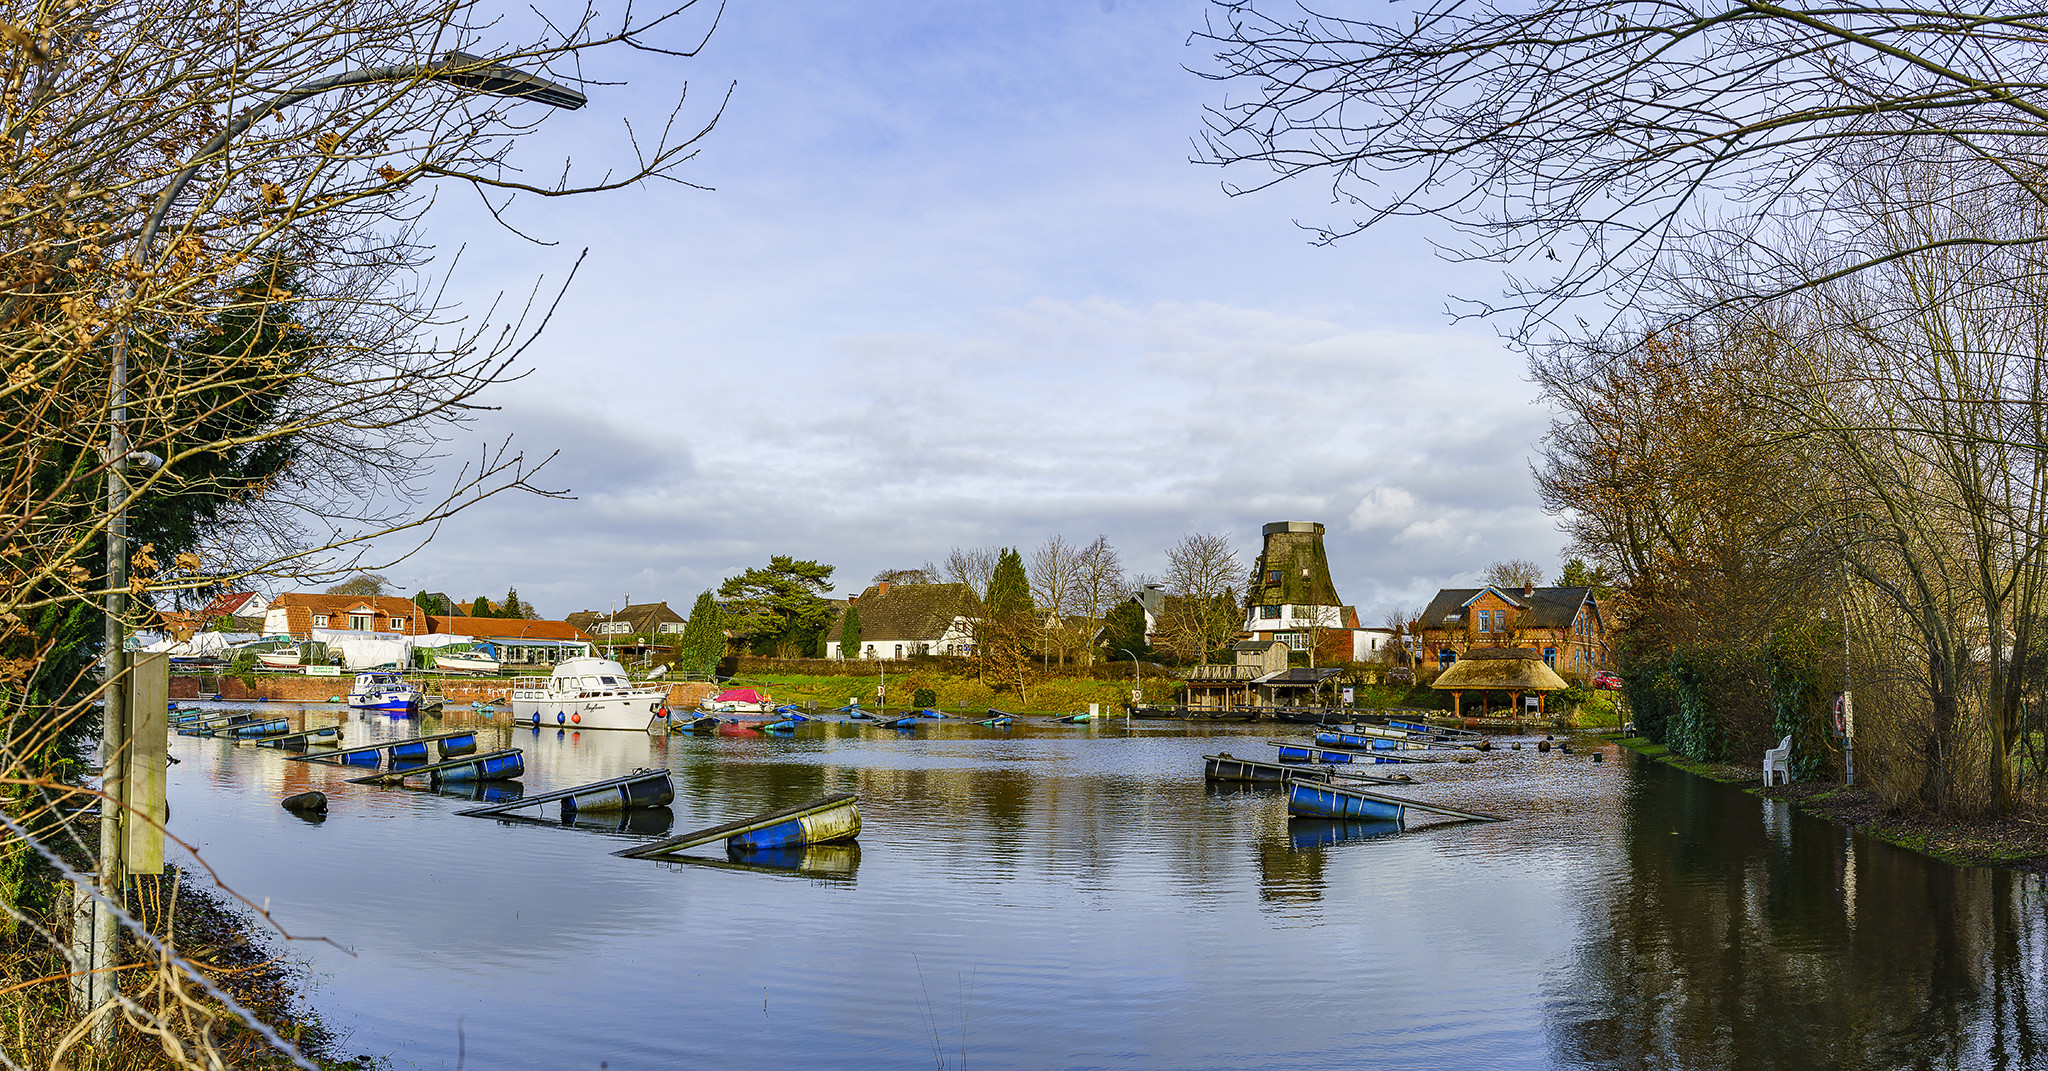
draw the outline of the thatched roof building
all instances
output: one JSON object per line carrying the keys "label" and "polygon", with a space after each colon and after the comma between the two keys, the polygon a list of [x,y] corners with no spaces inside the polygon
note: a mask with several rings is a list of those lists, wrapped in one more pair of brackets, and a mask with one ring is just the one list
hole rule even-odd
{"label": "thatched roof building", "polygon": [[1515,648],[1483,648],[1470,651],[1442,672],[1432,683],[1431,688],[1454,692],[1454,709],[1462,713],[1459,693],[1466,690],[1510,692],[1518,709],[1523,692],[1541,693],[1568,688],[1568,683],[1546,664],[1535,650]]}

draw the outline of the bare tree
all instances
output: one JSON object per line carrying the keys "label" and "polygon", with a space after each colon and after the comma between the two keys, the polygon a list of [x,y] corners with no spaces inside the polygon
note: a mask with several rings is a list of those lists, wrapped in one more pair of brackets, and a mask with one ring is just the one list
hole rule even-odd
{"label": "bare tree", "polygon": [[[1778,258],[1788,221],[1817,233],[1849,236],[1858,210],[1852,195],[1813,177],[1828,166],[1926,153],[1944,143],[2001,166],[1967,177],[2010,203],[2044,204],[2044,138],[2048,133],[2048,19],[2027,4],[1839,5],[1824,8],[1638,0],[1599,4],[1541,0],[1531,5],[1411,4],[1382,20],[1265,12],[1248,3],[1218,1],[1202,38],[1217,49],[1207,74],[1239,91],[1211,110],[1202,161],[1270,167],[1271,178],[1228,187],[1233,194],[1287,180],[1322,180],[1355,215],[1316,229],[1319,239],[1332,242],[1396,217],[1430,215],[1459,227],[1467,241],[1439,246],[1452,259],[1489,259],[1517,265],[1501,301],[1472,303],[1474,312],[1520,315],[1523,333],[1590,296],[1606,293],[1617,310],[1639,306],[1670,248],[1697,240],[1752,253],[1725,299],[1742,300],[1812,285],[1817,279]],[[1873,251],[1842,242],[1823,278],[1866,269],[1899,254],[1938,248],[1925,240],[1904,250]],[[2039,244],[2043,232],[1999,236],[1963,231],[1943,242]]]}
{"label": "bare tree", "polygon": [[1082,551],[1056,533],[1048,537],[1033,553],[1028,570],[1031,594],[1037,610],[1041,627],[1041,645],[1057,648],[1063,665],[1067,650],[1073,646],[1075,625],[1068,620],[1076,615],[1081,601],[1080,583],[1083,571]]}
{"label": "bare tree", "polygon": [[[266,6],[173,0],[149,4],[6,4],[0,115],[0,531],[0,701],[11,741],[0,775],[13,784],[0,851],[11,863],[36,854],[42,874],[99,868],[101,935],[127,930],[113,949],[145,960],[107,964],[92,989],[135,978],[121,1004],[101,1004],[98,1023],[134,1023],[172,1066],[211,1067],[286,1060],[223,1047],[223,1038],[251,1036],[306,1068],[288,1040],[239,1008],[194,963],[121,912],[121,864],[72,838],[47,804],[71,811],[96,798],[109,823],[134,823],[120,753],[111,751],[98,789],[35,754],[80,754],[97,699],[126,686],[121,633],[149,623],[155,605],[263,571],[335,580],[378,567],[364,541],[405,531],[422,538],[458,509],[495,494],[530,489],[535,463],[507,447],[484,446],[451,476],[447,445],[493,386],[512,378],[561,286],[467,317],[440,303],[441,278],[418,228],[439,193],[475,193],[510,227],[515,193],[547,198],[673,180],[716,114],[715,103],[699,126],[623,132],[593,177],[530,159],[529,145],[549,106],[581,107],[582,71],[605,72],[606,57],[687,56],[715,18],[684,22],[689,2],[603,17],[593,8],[560,23],[467,0],[287,0]],[[50,1040],[27,1062],[69,1066],[87,1032],[17,1024]],[[15,970],[56,976],[72,970],[65,949],[20,941]],[[7,882],[0,905],[48,934],[21,906],[55,899]],[[220,1001],[239,1025],[192,1013],[195,1000]]]}
{"label": "bare tree", "polygon": [[388,577],[377,573],[359,573],[342,582],[326,589],[326,595],[346,595],[372,597],[381,596],[390,588],[391,582]]}
{"label": "bare tree", "polygon": [[906,569],[886,569],[879,572],[871,579],[871,584],[934,584],[940,582],[941,573],[937,566],[928,561],[919,567]]}
{"label": "bare tree", "polygon": [[1104,535],[1099,535],[1079,552],[1080,568],[1077,584],[1079,607],[1089,620],[1090,637],[1085,646],[1087,663],[1093,665],[1096,645],[1092,642],[1093,629],[1101,625],[1114,607],[1130,596],[1118,554]]}
{"label": "bare tree", "polygon": [[950,550],[944,565],[944,575],[947,581],[967,585],[977,597],[985,600],[988,596],[988,589],[1004,549],[1000,547],[977,547],[967,548],[955,547]]}
{"label": "bare tree", "polygon": [[1525,559],[1512,559],[1504,561],[1497,561],[1489,565],[1483,576],[1483,583],[1490,586],[1518,591],[1524,587],[1542,584],[1543,569],[1538,563]]}
{"label": "bare tree", "polygon": [[1169,564],[1164,582],[1167,592],[1165,631],[1166,646],[1182,658],[1207,663],[1210,653],[1237,633],[1243,616],[1235,585],[1246,576],[1241,562],[1225,534],[1190,534],[1168,551]]}

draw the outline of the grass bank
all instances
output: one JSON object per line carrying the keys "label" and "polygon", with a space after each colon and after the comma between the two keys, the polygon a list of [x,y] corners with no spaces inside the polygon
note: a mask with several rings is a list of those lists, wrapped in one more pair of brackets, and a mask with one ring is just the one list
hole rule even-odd
{"label": "grass bank", "polygon": [[1665,747],[1642,738],[1621,738],[1618,743],[1640,754],[1697,775],[1736,786],[1757,796],[1784,800],[1802,812],[1844,825],[1867,835],[1955,865],[1990,866],[2048,872],[2048,823],[2021,816],[1984,820],[1958,820],[1900,812],[1860,788],[1812,781],[1770,788],[1763,786],[1759,767],[1698,763],[1670,753]]}
{"label": "grass bank", "polygon": [[[996,691],[978,678],[914,664],[886,674],[887,703],[891,706],[909,706],[920,688],[932,691],[936,706],[944,710],[978,712],[992,707],[1016,712],[1069,713],[1085,711],[1090,703],[1098,703],[1104,711],[1121,710],[1135,684],[1129,679],[1053,677],[1029,685],[1022,691]],[[778,702],[818,701],[822,707],[836,707],[857,696],[863,704],[873,705],[885,678],[879,673],[824,676],[769,672],[738,677],[734,682],[762,689]],[[1144,699],[1149,703],[1171,703],[1180,681],[1156,675],[1143,680]]]}

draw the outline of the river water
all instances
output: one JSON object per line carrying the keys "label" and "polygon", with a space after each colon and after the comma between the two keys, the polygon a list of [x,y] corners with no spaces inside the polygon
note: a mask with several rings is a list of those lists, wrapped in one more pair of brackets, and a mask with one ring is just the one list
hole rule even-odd
{"label": "river water", "polygon": [[[949,721],[902,732],[847,723],[807,725],[792,739],[539,732],[457,712],[418,724],[373,713],[345,717],[348,743],[480,726],[480,745],[523,748],[529,795],[656,765],[674,773],[673,813],[589,828],[561,825],[456,817],[474,802],[421,790],[346,785],[350,771],[215,739],[173,737],[169,823],[236,892],[268,907],[309,972],[312,1002],[356,1050],[400,1068],[556,1069],[717,1067],[1170,1068],[2048,1068],[2048,886],[2041,875],[1949,867],[1605,746],[1580,740],[1572,754],[1503,747],[1473,763],[1416,766],[1413,797],[1509,817],[1498,825],[1411,822],[1406,830],[1288,820],[1282,795],[1204,787],[1201,756],[1219,750],[1266,759],[1274,727],[1020,723],[1008,731]],[[659,834],[715,824],[836,791],[858,792],[864,827],[857,846],[790,855],[782,868],[734,869],[715,846],[696,864],[636,862],[609,853]],[[280,798],[312,787],[329,794],[330,815],[314,824],[280,809]],[[322,725],[337,708],[266,705]]]}

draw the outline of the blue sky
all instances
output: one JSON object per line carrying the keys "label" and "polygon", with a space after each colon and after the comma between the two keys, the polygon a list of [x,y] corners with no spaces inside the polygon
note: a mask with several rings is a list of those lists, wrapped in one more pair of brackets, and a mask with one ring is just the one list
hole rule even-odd
{"label": "blue sky", "polygon": [[662,185],[569,202],[521,201],[511,217],[551,247],[516,240],[454,195],[430,217],[428,235],[446,255],[464,249],[454,291],[471,309],[561,275],[583,247],[590,257],[546,335],[528,354],[531,375],[499,392],[474,433],[561,455],[541,482],[573,488],[574,501],[494,500],[461,517],[388,575],[405,587],[498,595],[510,584],[551,617],[632,597],[686,603],[724,577],[781,552],[837,565],[835,594],[857,589],[877,570],[943,559],[949,547],[1109,536],[1132,572],[1163,572],[1165,548],[1193,530],[1229,533],[1249,566],[1265,521],[1322,520],[1338,590],[1370,619],[1511,556],[1554,563],[1561,540],[1532,493],[1528,465],[1545,420],[1520,365],[1485,324],[1449,324],[1445,295],[1491,293],[1497,273],[1436,261],[1418,224],[1314,248],[1294,223],[1347,218],[1310,183],[1230,198],[1223,171],[1190,163],[1204,108],[1230,90],[1187,72],[1206,58],[1188,39],[1206,14],[1201,3],[883,4],[796,5],[740,0],[695,61],[617,54],[585,111],[554,116],[527,158],[539,172],[566,155],[591,168],[622,151],[621,117],[644,135],[688,82],[682,124],[701,123],[732,83],[726,114],[682,174],[711,192]]}

